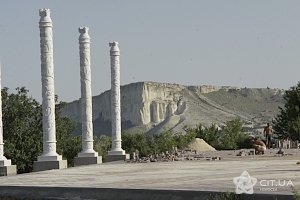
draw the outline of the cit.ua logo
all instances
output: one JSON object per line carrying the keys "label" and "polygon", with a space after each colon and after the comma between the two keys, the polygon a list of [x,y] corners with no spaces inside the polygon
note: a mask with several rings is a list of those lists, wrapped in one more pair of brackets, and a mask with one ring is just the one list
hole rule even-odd
{"label": "cit.ua logo", "polygon": [[241,175],[241,176],[233,178],[233,182],[236,186],[236,193],[239,194],[245,193],[248,194],[253,194],[254,191],[253,190],[254,185],[257,183],[257,179],[250,176],[248,172],[246,171],[244,171]]}

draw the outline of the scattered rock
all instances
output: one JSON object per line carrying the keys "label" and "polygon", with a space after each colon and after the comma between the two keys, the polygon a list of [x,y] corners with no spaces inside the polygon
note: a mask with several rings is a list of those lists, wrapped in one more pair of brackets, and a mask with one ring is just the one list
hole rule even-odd
{"label": "scattered rock", "polygon": [[245,151],[241,151],[236,155],[239,156],[246,156],[247,155]]}
{"label": "scattered rock", "polygon": [[222,159],[218,156],[214,156],[216,157],[212,157],[212,160],[220,160]]}
{"label": "scattered rock", "polygon": [[189,156],[188,155],[187,160],[194,160],[194,157]]}
{"label": "scattered rock", "polygon": [[184,157],[177,157],[173,160],[176,161],[184,161]]}
{"label": "scattered rock", "polygon": [[211,161],[212,159],[212,157],[206,157],[206,160]]}
{"label": "scattered rock", "polygon": [[249,151],[249,155],[255,155],[255,150],[254,149]]}
{"label": "scattered rock", "polygon": [[280,148],[278,152],[276,153],[279,154],[283,155],[284,153],[284,151]]}

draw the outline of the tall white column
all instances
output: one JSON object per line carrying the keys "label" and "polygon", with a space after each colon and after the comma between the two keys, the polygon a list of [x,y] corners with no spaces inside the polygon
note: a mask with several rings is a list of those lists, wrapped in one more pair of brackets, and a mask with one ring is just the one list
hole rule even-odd
{"label": "tall white column", "polygon": [[41,70],[42,92],[42,103],[43,125],[43,152],[41,156],[38,156],[38,160],[34,164],[33,170],[38,171],[67,168],[67,160],[62,160],[62,156],[57,154],[56,149],[56,134],[55,111],[55,104],[54,81],[54,75],[53,52],[53,42],[52,21],[50,17],[50,9],[40,9],[39,11],[40,19],[39,23],[40,33],[40,40],[41,62]]}
{"label": "tall white column", "polygon": [[111,74],[111,115],[112,137],[112,147],[110,151],[109,150],[108,155],[125,155],[125,151],[121,148],[121,113],[120,92],[120,51],[118,46],[118,42],[113,42],[109,43],[110,49]]}
{"label": "tall white column", "polygon": [[41,69],[42,91],[42,102],[43,124],[43,151],[42,155],[38,157],[38,161],[53,161],[62,160],[62,156],[58,155],[56,151],[56,137],[55,114],[55,105],[54,82],[54,75],[53,52],[53,42],[52,21],[50,17],[50,9],[40,9],[39,13],[40,15],[39,27],[40,29],[40,39],[41,61]]}
{"label": "tall white column", "polygon": [[89,27],[80,27],[79,30],[80,35],[79,38],[79,44],[80,66],[81,92],[81,100],[80,98],[81,106],[81,111],[82,133],[82,150],[74,160],[74,166],[93,164],[97,164],[102,163],[102,157],[97,155],[99,154],[93,150],[93,133],[92,110],[92,101],[91,78],[91,69],[90,44]]}
{"label": "tall white column", "polygon": [[[3,130],[2,113],[2,100],[1,91],[0,93],[0,167],[6,166],[10,166],[11,164],[11,160],[8,160],[4,155],[4,151],[3,134]],[[0,68],[0,89],[2,89],[1,84],[1,65]]]}
{"label": "tall white column", "polygon": [[3,176],[16,174],[16,167],[15,165],[11,165],[11,160],[6,158],[4,155],[4,149],[3,134],[3,130],[2,113],[2,99],[1,88],[2,90],[1,83],[1,64],[0,67],[0,176]]}
{"label": "tall white column", "polygon": [[95,152],[93,148],[93,133],[92,110],[92,100],[91,81],[90,50],[90,37],[88,33],[89,27],[80,27],[79,30],[80,35],[79,38],[80,62],[80,66],[81,88],[81,110],[82,132],[82,151],[78,155],[78,157],[89,157],[98,156],[98,153]]}

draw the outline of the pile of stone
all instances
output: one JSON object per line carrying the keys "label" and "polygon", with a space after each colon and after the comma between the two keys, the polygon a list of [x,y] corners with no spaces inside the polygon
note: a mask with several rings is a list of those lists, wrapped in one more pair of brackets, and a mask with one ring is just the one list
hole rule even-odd
{"label": "pile of stone", "polygon": [[140,158],[139,153],[137,150],[132,154],[132,158],[127,162],[134,163],[141,163],[160,162],[164,162],[183,161],[204,160],[209,160],[213,161],[217,160],[221,160],[221,157],[217,156],[205,156],[201,154],[197,153],[197,151],[193,151],[187,150],[178,151],[179,150],[175,149],[176,151],[174,151],[171,153],[167,151],[162,153],[153,155],[149,155],[145,157],[141,157]]}
{"label": "pile of stone", "polygon": [[286,153],[281,149],[283,148],[279,148],[278,152],[277,153],[276,152],[277,156],[283,156],[294,155],[290,153],[291,154]]}

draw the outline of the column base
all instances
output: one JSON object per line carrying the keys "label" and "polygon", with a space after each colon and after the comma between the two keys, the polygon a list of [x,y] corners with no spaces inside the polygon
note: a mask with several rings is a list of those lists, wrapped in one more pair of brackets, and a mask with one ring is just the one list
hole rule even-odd
{"label": "column base", "polygon": [[17,170],[16,165],[12,165],[8,166],[0,166],[0,176],[8,176],[15,175],[17,174]]}
{"label": "column base", "polygon": [[128,160],[130,159],[130,155],[129,154],[126,154],[122,155],[107,155],[106,160],[106,162],[119,161],[123,161]]}
{"label": "column base", "polygon": [[120,149],[122,150],[117,149],[119,150],[112,150],[108,151],[108,155],[125,155],[126,154],[124,150]]}
{"label": "column base", "polygon": [[95,157],[75,157],[74,162],[74,166],[88,165],[93,164],[101,164],[102,162],[102,156],[97,156]]}
{"label": "column base", "polygon": [[88,153],[84,152],[80,152],[79,154],[78,152],[78,157],[97,157],[98,156],[98,152],[90,152]]}
{"label": "column base", "polygon": [[41,162],[44,161],[58,161],[62,160],[62,156],[60,155],[49,155],[51,156],[47,155],[40,155],[42,156],[38,156],[38,162],[41,161]]}
{"label": "column base", "polygon": [[11,160],[4,158],[6,159],[0,160],[0,167],[7,166],[11,166]]}
{"label": "column base", "polygon": [[48,170],[57,169],[63,169],[67,168],[67,160],[59,160],[55,161],[36,161],[34,162],[33,171],[35,172]]}

